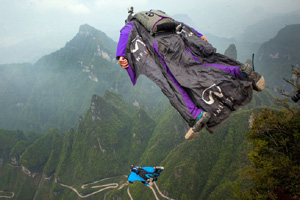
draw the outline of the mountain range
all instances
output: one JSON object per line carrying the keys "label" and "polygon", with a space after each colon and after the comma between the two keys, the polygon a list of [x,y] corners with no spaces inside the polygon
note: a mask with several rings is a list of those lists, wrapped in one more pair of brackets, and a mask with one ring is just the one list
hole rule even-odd
{"label": "mountain range", "polygon": [[[123,95],[131,102],[138,106],[153,107],[155,103],[164,97],[150,100],[149,96],[158,96],[160,92],[156,86],[147,79],[141,78],[137,87],[133,88],[125,71],[120,69],[115,60],[116,43],[101,32],[88,25],[82,25],[79,29],[77,35],[62,48],[50,54],[43,57],[33,65],[29,64],[12,64],[0,66],[1,88],[0,94],[1,98],[0,110],[5,111],[0,113],[0,127],[7,129],[18,129],[26,131],[46,131],[50,128],[56,127],[63,131],[76,127],[78,117],[84,114],[89,107],[89,103],[93,94],[103,95],[106,89],[110,89]],[[143,90],[148,90],[145,96]]]}
{"label": "mountain range", "polygon": [[[252,117],[273,103],[273,94],[268,90],[255,94],[250,104],[237,111],[213,134],[205,132],[191,141],[184,141],[184,134],[187,130],[187,126],[175,109],[170,105],[157,86],[143,76],[133,88],[125,71],[118,66],[114,57],[116,47],[116,43],[98,30],[86,24],[79,27],[79,33],[62,48],[43,57],[34,64],[16,64],[0,65],[0,111],[0,191],[0,195],[20,199],[79,199],[83,198],[94,199],[154,199],[156,194],[160,198],[168,197],[174,199],[237,199],[234,188],[238,187],[247,188],[252,187],[243,171],[251,165],[248,154],[251,150],[246,135],[252,125]],[[158,180],[154,191],[141,184],[125,185],[131,164],[143,166],[154,166],[161,165],[165,168]],[[263,44],[257,55],[268,55],[285,47],[277,37]],[[283,28],[278,34],[278,38],[292,38],[299,34],[299,24]],[[294,45],[286,53],[289,62],[299,66]],[[277,65],[275,61],[272,69],[256,68],[260,71],[278,73],[289,66]],[[268,62],[267,58],[261,56],[261,61]],[[270,44],[274,48],[267,48]],[[274,80],[278,77],[268,78]]]}
{"label": "mountain range", "polygon": [[[120,95],[107,91],[103,97],[93,95],[88,112],[80,119],[77,129],[71,129],[65,134],[57,129],[50,129],[42,135],[32,133],[28,134],[18,131],[9,131],[1,130],[1,147],[5,146],[5,151],[2,151],[1,180],[0,188],[14,192],[17,199],[79,199],[78,194],[63,186],[71,186],[79,190],[81,195],[88,195],[96,191],[95,189],[80,189],[82,185],[111,177],[120,177],[110,181],[117,182],[119,187],[125,183],[124,175],[128,175],[129,169],[131,164],[145,165],[149,166],[164,165],[165,169],[160,178],[158,184],[160,189],[173,198],[180,199],[215,199],[216,195],[220,195],[227,190],[231,190],[231,184],[240,181],[238,165],[244,165],[248,162],[246,154],[248,149],[245,134],[249,129],[248,119],[252,112],[258,112],[254,109],[237,112],[213,136],[206,132],[200,137],[192,141],[184,141],[183,135],[186,131],[186,126],[178,113],[170,106],[165,106],[157,117],[152,117],[142,108],[138,108],[127,103]],[[114,190],[110,193],[100,192],[89,198],[101,199],[105,195],[109,195],[108,199],[128,199],[128,193],[123,194],[124,190]],[[153,199],[153,194],[144,195],[144,189],[137,184],[130,186],[130,190],[139,192],[132,192],[136,199]],[[271,100],[269,94],[265,97],[256,97],[252,104],[268,104]],[[18,184],[28,182],[25,188]]]}

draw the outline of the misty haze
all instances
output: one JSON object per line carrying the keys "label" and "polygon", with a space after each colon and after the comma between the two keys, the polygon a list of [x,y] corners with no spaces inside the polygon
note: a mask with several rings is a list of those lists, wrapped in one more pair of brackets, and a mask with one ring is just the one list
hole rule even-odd
{"label": "misty haze", "polygon": [[[180,199],[205,200],[273,198],[300,199],[299,162],[300,158],[299,137],[300,101],[294,102],[291,98],[297,99],[300,81],[300,2],[296,0],[252,0],[172,1],[142,0],[138,1],[72,0],[1,0],[0,5],[1,12],[0,51],[0,198],[25,200],[64,199]],[[255,70],[265,76],[266,86],[263,92],[254,92],[250,103],[234,112],[212,135],[205,129],[194,140],[184,140],[189,127],[158,86],[146,77],[141,75],[134,87],[126,71],[119,65],[116,54],[120,34],[128,15],[127,9],[131,5],[135,12],[155,9],[164,11],[177,21],[187,24],[205,36],[217,52],[241,62],[254,64]],[[127,184],[131,165],[142,166],[163,166],[164,170],[152,187],[139,183]]]}

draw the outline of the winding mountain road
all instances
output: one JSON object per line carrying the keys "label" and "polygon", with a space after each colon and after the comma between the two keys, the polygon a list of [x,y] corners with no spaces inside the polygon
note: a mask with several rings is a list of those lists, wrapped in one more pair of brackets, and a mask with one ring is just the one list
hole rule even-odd
{"label": "winding mountain road", "polygon": [[[116,189],[121,190],[123,187],[128,186],[128,183],[125,183],[119,186],[119,184],[117,183],[111,183],[99,185],[95,185],[93,184],[99,184],[97,183],[101,182],[117,177],[108,177],[110,178],[105,178],[94,182],[92,183],[85,184],[81,186],[81,189],[87,189],[88,187],[94,189],[96,189],[101,188],[101,189],[85,195],[83,195],[80,193],[79,193],[77,189],[71,186],[66,185],[60,182],[56,179],[57,182],[62,186],[72,190],[81,198],[86,198],[101,192],[106,190],[109,189]],[[159,194],[162,198],[173,200],[173,199],[163,195],[156,183],[157,182],[154,182],[155,188],[154,187],[148,186],[152,191],[156,200],[159,200],[159,198],[157,194],[156,195],[155,187]],[[130,192],[129,186],[127,189],[127,193],[130,199],[130,200],[134,200]],[[122,177],[127,177],[127,175],[122,175],[124,176],[119,176]],[[93,185],[95,186],[89,186],[92,185]]]}
{"label": "winding mountain road", "polygon": [[157,190],[162,197],[166,199],[175,200],[173,199],[168,197],[162,194],[162,193],[156,183],[155,181],[154,184]]}
{"label": "winding mountain road", "polygon": [[[1,191],[0,192],[0,198],[7,198],[8,199],[13,198],[15,194],[13,193],[15,192]],[[5,195],[1,195],[1,193],[9,193],[12,195],[7,196],[7,194]]]}
{"label": "winding mountain road", "polygon": [[[60,182],[57,182],[62,186],[68,188],[72,190],[81,198],[86,198],[108,189],[113,189],[118,188],[119,184],[117,183],[112,183],[100,185],[95,186],[91,186],[90,188],[95,189],[100,188],[102,188],[98,190],[89,194],[85,195],[80,194],[77,190],[77,189],[71,186],[66,185]],[[109,180],[107,179],[116,178],[114,177],[109,177],[111,178],[106,178],[96,181],[92,183],[82,185],[81,187],[82,189],[86,189],[87,186],[90,185],[96,184],[102,181]]]}

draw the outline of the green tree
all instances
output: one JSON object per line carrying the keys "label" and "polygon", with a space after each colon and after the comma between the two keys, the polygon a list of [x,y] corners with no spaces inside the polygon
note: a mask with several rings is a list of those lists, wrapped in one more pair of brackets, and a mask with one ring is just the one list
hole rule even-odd
{"label": "green tree", "polygon": [[[253,187],[246,191],[247,195],[246,199],[300,199],[300,116],[300,107],[294,104],[290,104],[291,100],[287,99],[278,99],[277,104],[279,106],[283,106],[283,109],[277,110],[265,109],[256,117],[252,128],[247,137],[250,142],[253,149],[249,155],[253,166],[247,171],[253,183]],[[299,78],[300,71],[297,70],[293,72]],[[295,84],[296,88],[299,89],[300,85]]]}

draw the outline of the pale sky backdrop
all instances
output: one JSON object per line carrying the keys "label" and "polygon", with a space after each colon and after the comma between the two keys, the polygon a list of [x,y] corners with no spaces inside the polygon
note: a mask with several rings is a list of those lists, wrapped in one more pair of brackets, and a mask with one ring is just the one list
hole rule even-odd
{"label": "pale sky backdrop", "polygon": [[271,15],[276,14],[282,14],[294,11],[300,10],[300,0],[0,0],[0,48],[6,48],[27,40],[40,40],[45,43],[45,37],[51,46],[63,47],[67,41],[71,40],[78,32],[79,26],[86,23],[105,33],[114,40],[118,40],[119,31],[122,27],[127,16],[127,8],[133,6],[136,12],[153,9],[157,9],[165,11],[168,15],[183,14],[187,14],[202,30],[196,29],[203,34],[207,32],[219,36],[223,36],[229,38],[234,37],[243,31],[245,27],[266,18]]}

